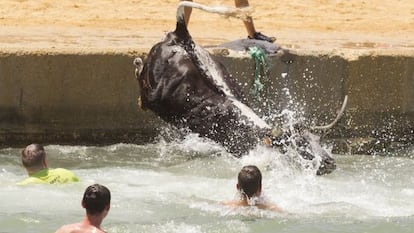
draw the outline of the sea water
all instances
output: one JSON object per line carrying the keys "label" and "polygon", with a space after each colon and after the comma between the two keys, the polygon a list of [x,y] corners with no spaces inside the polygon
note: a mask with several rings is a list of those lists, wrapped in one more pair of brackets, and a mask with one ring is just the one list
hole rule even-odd
{"label": "sea water", "polygon": [[[21,148],[0,149],[0,232],[53,232],[64,224],[81,221],[85,214],[80,204],[85,187],[98,182],[108,187],[112,193],[111,210],[101,226],[108,232],[145,232],[152,233],[175,232],[180,233],[223,232],[279,232],[304,233],[321,232],[414,233],[414,148],[389,156],[345,155],[333,155],[337,162],[337,169],[329,175],[316,176],[315,172],[300,168],[284,155],[260,146],[241,159],[234,158],[216,144],[191,134],[183,139],[168,142],[162,140],[146,145],[120,144],[105,146],[75,146],[49,145],[45,147],[50,168],[62,167],[72,170],[82,180],[78,183],[59,185],[39,185],[17,186],[16,183],[27,176],[21,164],[20,157]],[[263,174],[263,195],[283,209],[286,213],[277,213],[249,207],[233,210],[219,203],[237,198],[236,184],[238,171],[246,164],[258,165]]]}

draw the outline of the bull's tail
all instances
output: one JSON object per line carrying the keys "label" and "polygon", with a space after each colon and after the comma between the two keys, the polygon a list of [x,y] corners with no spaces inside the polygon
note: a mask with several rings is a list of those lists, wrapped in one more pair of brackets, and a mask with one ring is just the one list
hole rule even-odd
{"label": "bull's tail", "polygon": [[322,126],[315,126],[311,127],[311,130],[324,130],[332,128],[339,120],[343,114],[345,110],[347,103],[348,97],[349,96],[345,95],[343,103],[341,108],[335,119],[330,124]]}
{"label": "bull's tail", "polygon": [[249,13],[250,8],[234,8],[219,6],[212,7],[192,2],[187,1],[183,1],[178,4],[176,18],[177,16],[177,23],[175,33],[180,36],[184,36],[181,38],[185,38],[185,36],[189,36],[189,34],[185,21],[184,12],[184,8],[187,7],[199,9],[210,13],[214,13],[222,15],[226,17],[233,17],[238,18],[245,19],[249,16],[250,12]]}

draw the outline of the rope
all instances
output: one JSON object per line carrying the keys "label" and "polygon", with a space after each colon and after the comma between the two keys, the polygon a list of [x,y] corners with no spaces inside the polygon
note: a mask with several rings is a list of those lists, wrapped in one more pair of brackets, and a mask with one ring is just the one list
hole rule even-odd
{"label": "rope", "polygon": [[249,47],[249,52],[251,56],[255,62],[255,66],[254,79],[253,85],[251,90],[251,94],[256,97],[260,99],[260,92],[263,90],[264,86],[260,81],[261,77],[265,78],[268,72],[268,67],[265,54],[263,50],[257,47]]}

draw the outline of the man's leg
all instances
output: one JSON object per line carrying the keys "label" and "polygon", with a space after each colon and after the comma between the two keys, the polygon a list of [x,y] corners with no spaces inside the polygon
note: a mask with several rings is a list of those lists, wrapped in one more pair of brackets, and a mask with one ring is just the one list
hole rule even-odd
{"label": "man's leg", "polygon": [[[256,31],[254,25],[252,17],[248,16],[247,19],[243,20],[243,22],[247,31],[249,37],[253,38]],[[241,8],[248,7],[249,5],[248,0],[235,0],[235,5],[237,8]]]}
{"label": "man's leg", "polygon": [[[261,33],[256,31],[254,25],[252,17],[249,16],[246,20],[243,20],[246,29],[248,34],[248,38],[267,41],[272,43],[272,42],[276,40],[277,39],[273,37],[269,37]],[[184,12],[186,25],[188,25],[192,11],[192,8],[188,7],[184,7]],[[235,6],[239,8],[248,7],[249,5],[248,0],[235,0]],[[193,1],[191,0],[179,0],[182,1]]]}
{"label": "man's leg", "polygon": [[[246,20],[243,20],[243,22],[247,31],[248,35],[248,38],[253,39],[264,40],[272,43],[272,42],[276,40],[276,38],[266,36],[259,32],[257,32],[254,26],[253,20],[252,17],[249,16]],[[235,6],[238,8],[248,7],[249,5],[248,0],[235,0]]]}
{"label": "man's leg", "polygon": [[[186,25],[188,25],[192,11],[192,8],[190,7],[185,7],[184,10],[184,16]],[[191,0],[179,0],[182,1],[193,1]]]}

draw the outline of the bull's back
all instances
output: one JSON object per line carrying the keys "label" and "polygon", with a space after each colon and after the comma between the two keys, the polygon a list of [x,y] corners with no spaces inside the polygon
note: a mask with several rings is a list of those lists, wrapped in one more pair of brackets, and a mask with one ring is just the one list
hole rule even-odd
{"label": "bull's back", "polygon": [[[220,143],[230,152],[238,156],[245,153],[257,143],[258,137],[258,128],[252,123],[242,117],[241,111],[234,103],[234,98],[241,102],[242,94],[238,85],[222,64],[214,60],[206,51],[202,51],[210,63],[206,65],[194,49],[195,45],[188,41],[183,43],[170,33],[165,40],[155,45],[150,52],[141,74],[138,79],[141,89],[141,97],[142,107],[149,109],[166,121],[180,127],[188,127],[194,132]],[[211,78],[213,72],[217,77]]]}

